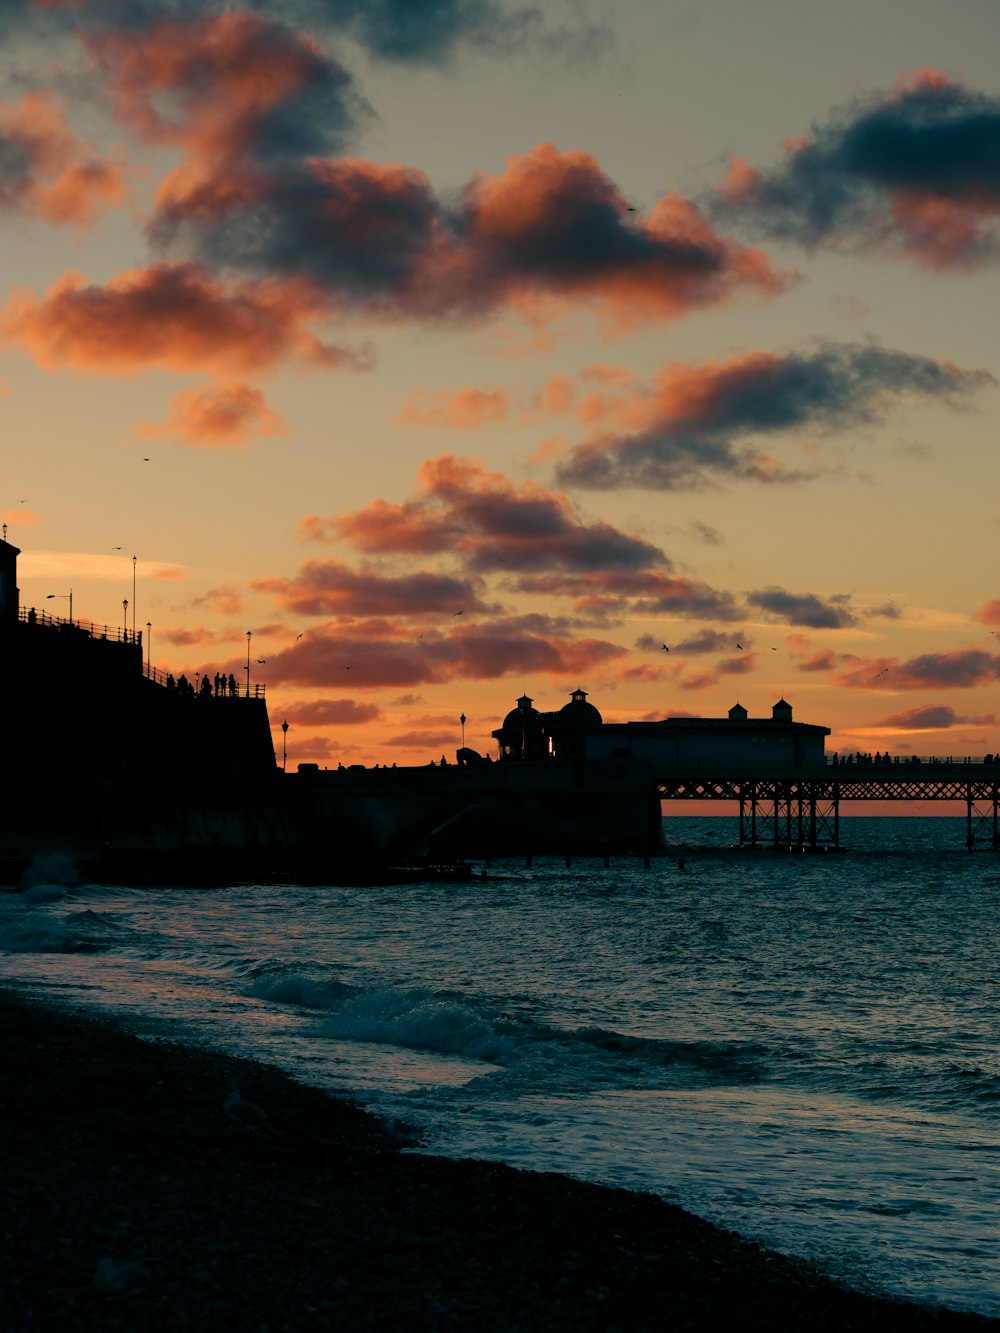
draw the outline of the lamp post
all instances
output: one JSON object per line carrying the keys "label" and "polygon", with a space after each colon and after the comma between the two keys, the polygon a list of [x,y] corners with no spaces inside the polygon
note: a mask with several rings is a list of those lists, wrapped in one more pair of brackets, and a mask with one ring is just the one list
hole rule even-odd
{"label": "lamp post", "polygon": [[289,725],[286,719],[281,725],[281,727],[283,734],[283,760],[282,769],[285,773],[287,762],[287,734]]}
{"label": "lamp post", "polygon": [[123,633],[124,641],[128,643],[128,598],[123,599]]}
{"label": "lamp post", "polygon": [[133,588],[132,611],[132,637],[134,643],[136,636],[136,574],[137,556],[133,555],[132,559],[133,569]]}
{"label": "lamp post", "polygon": [[151,675],[151,622],[146,622],[147,638],[147,680]]}
{"label": "lamp post", "polygon": [[465,747],[465,724],[467,719],[464,711],[460,717],[460,721],[462,730],[461,737],[462,735],[462,742],[461,740],[463,751]]}
{"label": "lamp post", "polygon": [[246,697],[250,698],[250,675],[251,671],[250,658],[250,652],[252,635],[252,631],[248,630],[246,634],[247,642],[246,682]]}
{"label": "lamp post", "polygon": [[68,599],[69,603],[69,618],[70,624],[73,624],[73,592],[71,588],[67,594],[49,594],[45,596],[49,600],[56,598],[64,599]]}

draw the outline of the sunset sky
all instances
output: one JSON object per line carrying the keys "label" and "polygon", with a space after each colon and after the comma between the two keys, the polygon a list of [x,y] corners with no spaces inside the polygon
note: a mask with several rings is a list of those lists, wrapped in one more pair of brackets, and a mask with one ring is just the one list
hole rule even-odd
{"label": "sunset sky", "polygon": [[525,6],[488,0],[299,0],[269,7],[182,0],[0,0],[0,130],[2,518],[20,549],[21,604],[79,620],[151,627],[151,662],[165,671],[246,674],[266,685],[278,756],[287,719],[289,763],[424,763],[461,743],[492,753],[490,733],[522,692],[553,710],[581,685],[608,721],[725,713],[736,700],[758,717],[783,695],[799,720],[832,727],[828,749],[966,755],[1000,750],[1000,497],[994,451],[1000,393],[1000,9],[995,0],[759,0]]}

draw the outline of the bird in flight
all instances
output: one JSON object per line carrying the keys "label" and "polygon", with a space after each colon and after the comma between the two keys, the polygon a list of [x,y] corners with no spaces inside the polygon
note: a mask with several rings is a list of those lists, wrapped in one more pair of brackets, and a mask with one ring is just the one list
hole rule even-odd
{"label": "bird in flight", "polygon": [[296,637],[296,642],[303,637],[305,632],[300,632]]}
{"label": "bird in flight", "polygon": [[876,674],[872,679],[877,679],[888,672],[890,666],[886,666]]}
{"label": "bird in flight", "polygon": [[670,649],[665,643],[661,645],[662,650],[669,653]]}
{"label": "bird in flight", "polygon": [[463,615],[463,610],[459,610],[453,613],[452,614],[452,618]]}
{"label": "bird in flight", "polygon": [[737,650],[742,651],[743,651],[743,645],[737,641],[736,646]]}

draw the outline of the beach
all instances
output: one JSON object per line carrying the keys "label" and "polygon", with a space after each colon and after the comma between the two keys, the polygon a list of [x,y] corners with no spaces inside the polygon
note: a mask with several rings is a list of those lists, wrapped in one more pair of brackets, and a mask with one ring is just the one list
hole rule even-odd
{"label": "beach", "polygon": [[117,1024],[6,991],[0,992],[3,1242],[0,1264],[0,1320],[9,1332],[32,1329],[142,1329],[345,1330],[963,1329],[997,1327],[996,1320],[907,1304],[837,1287],[811,1265],[766,1251],[654,1197],[486,1162],[445,1159],[416,1152],[404,1126],[384,1125],[357,1105],[301,1085],[267,1065],[159,1040],[140,1039]]}

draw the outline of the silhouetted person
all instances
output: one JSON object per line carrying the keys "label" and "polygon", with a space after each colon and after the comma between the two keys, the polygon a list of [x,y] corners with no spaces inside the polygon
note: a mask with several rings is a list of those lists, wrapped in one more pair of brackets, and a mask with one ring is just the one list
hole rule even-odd
{"label": "silhouetted person", "polygon": [[237,687],[235,677],[231,672],[228,679],[229,691],[230,697],[235,697],[237,693]]}

